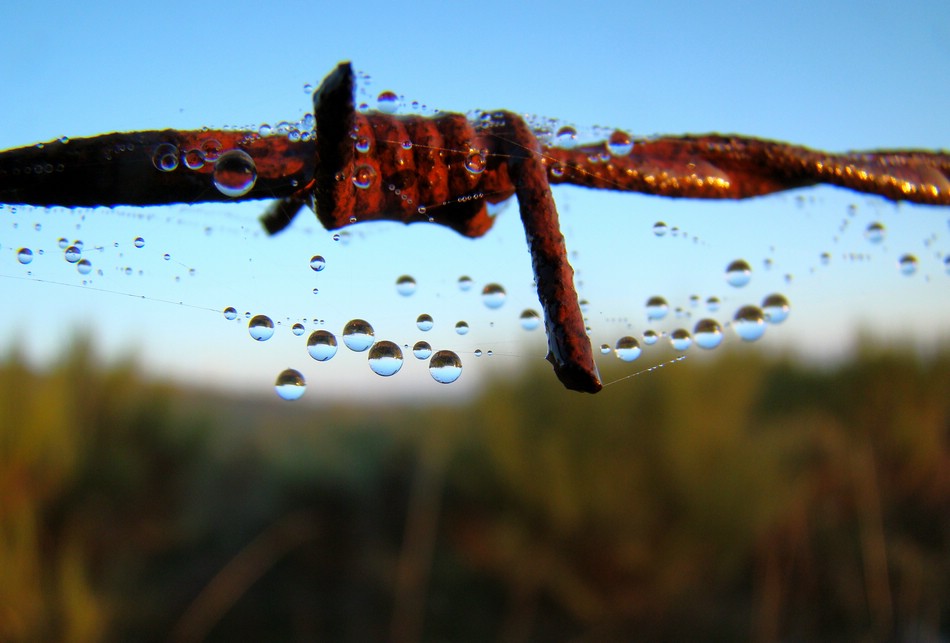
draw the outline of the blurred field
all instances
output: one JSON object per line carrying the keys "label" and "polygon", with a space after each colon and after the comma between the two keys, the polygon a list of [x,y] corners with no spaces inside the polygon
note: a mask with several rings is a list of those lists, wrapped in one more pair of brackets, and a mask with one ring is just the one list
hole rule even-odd
{"label": "blurred field", "polygon": [[468,406],[340,408],[211,396],[144,379],[133,364],[100,365],[88,343],[79,342],[64,361],[45,373],[28,369],[15,354],[5,357],[0,377],[0,641],[256,640],[315,641],[946,640],[950,632],[950,347],[926,359],[897,350],[869,349],[831,370],[813,371],[753,350],[692,361],[624,382],[594,397],[568,393],[548,373],[499,383]]}

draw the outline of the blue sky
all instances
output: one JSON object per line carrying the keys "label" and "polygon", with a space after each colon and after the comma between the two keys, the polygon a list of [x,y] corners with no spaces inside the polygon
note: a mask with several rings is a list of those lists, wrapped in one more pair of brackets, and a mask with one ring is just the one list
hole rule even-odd
{"label": "blue sky", "polygon": [[[936,0],[889,6],[858,2],[746,3],[506,3],[287,3],[266,10],[251,2],[130,4],[23,3],[3,10],[0,22],[0,77],[4,91],[0,148],[119,130],[245,126],[300,118],[311,102],[304,89],[346,58],[371,77],[365,96],[389,89],[431,108],[454,111],[500,108],[561,119],[577,126],[609,125],[640,135],[715,131],[743,133],[833,150],[905,147],[950,149],[950,82],[950,4]],[[522,308],[536,308],[528,257],[514,204],[499,215],[495,230],[474,242],[430,226],[353,225],[349,243],[334,242],[310,217],[274,240],[261,236],[255,223],[262,204],[77,211],[17,209],[0,211],[0,293],[17,304],[7,314],[8,338],[41,362],[64,349],[75,328],[87,328],[108,354],[135,353],[151,370],[186,382],[269,394],[278,371],[294,366],[308,378],[310,402],[348,393],[364,399],[465,394],[487,377],[501,377],[544,355],[542,336],[520,330],[517,320]],[[852,344],[861,329],[925,347],[943,334],[950,318],[950,280],[942,261],[950,251],[950,211],[902,205],[824,187],[745,202],[701,203],[589,192],[565,186],[554,191],[597,344],[647,329],[643,301],[660,294],[692,315],[657,325],[657,330],[690,327],[706,312],[690,308],[690,295],[718,296],[725,302],[716,317],[725,322],[737,307],[780,291],[792,302],[792,316],[757,342],[762,351],[792,347],[811,357],[840,352]],[[288,326],[297,319],[321,319],[335,333],[352,317],[366,317],[382,339],[411,344],[419,338],[458,352],[466,365],[462,379],[450,386],[436,385],[410,355],[401,373],[386,379],[369,372],[364,355],[341,351],[328,363],[313,362]],[[227,305],[283,321],[273,339],[259,344],[218,312]],[[86,286],[56,244],[59,236],[82,240],[97,271]],[[510,298],[499,311],[486,311],[475,291],[489,281],[505,284]],[[742,290],[725,284],[723,268],[737,257],[750,261],[754,279]],[[397,296],[393,283],[401,274],[413,274],[420,287],[412,297]],[[910,278],[899,273],[896,262],[904,252],[917,255],[920,269]],[[883,244],[869,244],[862,231],[874,220],[887,226]],[[15,261],[20,246],[45,250],[28,268]],[[659,219],[687,233],[657,239],[651,227]],[[438,324],[428,335],[414,329],[415,316],[432,313]],[[629,371],[648,367],[668,354],[647,350]],[[314,274],[306,264],[314,253],[327,257],[327,270]],[[477,289],[459,293],[454,280],[471,274]],[[462,318],[473,330],[460,338],[451,329]],[[133,248],[134,236],[146,238],[145,248]],[[475,359],[475,349],[496,353]]]}

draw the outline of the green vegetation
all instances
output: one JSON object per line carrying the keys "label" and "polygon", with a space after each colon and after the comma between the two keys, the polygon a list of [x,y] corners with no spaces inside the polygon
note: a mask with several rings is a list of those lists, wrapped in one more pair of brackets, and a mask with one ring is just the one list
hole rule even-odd
{"label": "green vegetation", "polygon": [[866,352],[831,370],[813,371],[752,351],[687,362],[585,396],[564,392],[548,374],[497,384],[468,406],[315,408],[297,404],[201,395],[144,379],[132,364],[99,367],[89,346],[79,343],[67,360],[48,372],[35,372],[11,355],[0,369],[0,640],[331,640],[576,641],[647,640],[820,640],[927,639],[950,634],[950,350],[925,360],[898,352]]}

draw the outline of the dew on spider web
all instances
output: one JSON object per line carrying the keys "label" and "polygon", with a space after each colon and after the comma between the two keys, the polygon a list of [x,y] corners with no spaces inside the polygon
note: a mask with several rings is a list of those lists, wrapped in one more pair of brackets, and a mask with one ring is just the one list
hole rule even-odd
{"label": "dew on spider web", "polygon": [[468,323],[464,321],[458,321],[455,326],[455,330],[456,334],[461,335],[465,335],[469,333],[470,328]]}
{"label": "dew on spider web", "polygon": [[526,309],[519,316],[521,328],[528,331],[535,330],[540,327],[540,316],[537,311],[530,309]]}
{"label": "dew on spider web", "polygon": [[732,286],[738,288],[744,287],[751,281],[752,273],[752,269],[748,262],[743,259],[738,259],[733,261],[727,266],[725,274],[727,283]]}
{"label": "dew on spider web", "polygon": [[669,305],[665,298],[661,296],[651,296],[646,303],[646,307],[647,319],[655,321],[661,320],[667,316],[669,309]]}
{"label": "dew on spider web", "polygon": [[338,348],[336,337],[330,332],[322,329],[312,332],[307,341],[307,350],[310,356],[315,360],[321,362],[328,361],[336,355]]}
{"label": "dew on spider web", "polygon": [[783,322],[788,318],[790,310],[790,305],[788,299],[783,295],[779,293],[773,293],[765,297],[762,302],[761,308],[767,322],[771,324],[779,324]]}
{"label": "dew on spider web", "polygon": [[695,326],[693,332],[693,336],[697,345],[701,348],[709,350],[718,347],[721,343],[723,339],[723,334],[721,325],[715,320],[710,318],[705,318],[698,321]]}
{"label": "dew on spider web", "polygon": [[693,338],[687,329],[679,328],[672,331],[669,336],[671,345],[676,351],[684,351],[690,348],[693,342]]}
{"label": "dew on spider web", "polygon": [[636,338],[629,336],[624,336],[617,340],[615,347],[615,353],[618,358],[626,362],[631,362],[637,359],[642,354],[642,349]]}
{"label": "dew on spider web", "polygon": [[898,267],[902,275],[911,276],[917,273],[919,263],[917,257],[912,254],[909,253],[902,255],[898,261]]}
{"label": "dew on spider web", "polygon": [[249,320],[248,331],[251,337],[258,341],[267,341],[274,335],[274,323],[271,318],[265,315],[256,315]]}
{"label": "dew on spider web", "polygon": [[34,252],[29,248],[24,247],[17,250],[17,259],[20,264],[26,265],[31,264],[34,258]]}
{"label": "dew on spider web", "polygon": [[251,156],[245,151],[238,149],[232,149],[223,153],[215,160],[212,178],[214,186],[224,195],[230,197],[241,197],[252,190],[257,180],[257,168]]}
{"label": "dew on spider web", "polygon": [[343,329],[342,336],[344,345],[351,350],[355,352],[363,352],[370,348],[373,344],[375,340],[375,331],[370,323],[362,319],[353,319],[346,323]]}
{"label": "dew on spider web", "polygon": [[649,345],[654,345],[658,342],[660,335],[656,330],[649,329],[643,332],[643,338],[644,344]]}
{"label": "dew on spider web", "polygon": [[396,289],[398,294],[405,297],[413,295],[417,289],[417,282],[411,275],[402,275],[396,279]]}
{"label": "dew on spider web", "polygon": [[275,383],[275,391],[280,398],[289,401],[300,399],[306,391],[306,382],[304,377],[299,371],[289,368],[281,372],[278,376]]}
{"label": "dew on spider web", "polygon": [[398,372],[402,367],[404,359],[403,354],[399,346],[392,341],[382,340],[373,344],[369,351],[368,358],[368,362],[372,371],[378,375],[386,377],[391,376]]}
{"label": "dew on spider web", "polygon": [[429,371],[432,378],[437,382],[445,384],[449,384],[458,380],[462,372],[462,362],[458,355],[454,352],[449,350],[440,350],[433,354],[429,363]]}
{"label": "dew on spider web", "polygon": [[232,321],[236,319],[238,315],[237,314],[237,310],[231,306],[227,306],[223,311],[223,315],[226,320]]}
{"label": "dew on spider web", "polygon": [[428,332],[432,329],[434,325],[434,321],[432,316],[428,314],[423,313],[418,316],[416,320],[416,325],[419,330],[424,332]]}
{"label": "dew on spider web", "polygon": [[427,341],[419,340],[412,346],[412,352],[415,357],[420,360],[428,359],[432,354],[432,350],[431,346]]}
{"label": "dew on spider web", "polygon": [[310,260],[310,267],[313,271],[318,272],[323,271],[326,265],[326,262],[323,256],[318,255],[314,255]]}
{"label": "dew on spider web", "polygon": [[485,306],[491,309],[496,309],[501,307],[505,302],[507,295],[506,291],[500,284],[494,283],[490,283],[485,286],[482,291],[482,300]]}
{"label": "dew on spider web", "polygon": [[64,256],[65,260],[69,263],[75,263],[79,261],[81,257],[81,251],[80,247],[73,245],[66,248],[64,252]]}
{"label": "dew on spider web", "polygon": [[749,342],[758,340],[762,337],[766,329],[765,316],[762,310],[755,306],[747,305],[740,308],[735,314],[732,322],[732,326],[737,335],[743,340]]}

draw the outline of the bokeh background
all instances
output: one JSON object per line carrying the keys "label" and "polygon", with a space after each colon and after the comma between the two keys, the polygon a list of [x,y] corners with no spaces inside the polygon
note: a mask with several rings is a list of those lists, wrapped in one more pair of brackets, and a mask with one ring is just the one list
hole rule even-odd
{"label": "bokeh background", "polygon": [[[607,389],[593,398],[562,391],[546,364],[542,333],[519,327],[521,311],[538,307],[516,209],[501,210],[491,233],[474,242],[429,225],[357,224],[338,241],[306,216],[272,239],[258,229],[263,203],[76,210],[4,206],[0,213],[0,290],[6,303],[0,417],[0,640],[371,640],[940,639],[950,633],[950,472],[949,215],[943,209],[900,205],[824,187],[743,202],[696,203],[561,187],[554,192],[595,344],[693,326],[703,316],[728,324],[737,308],[780,292],[791,302],[789,318],[750,344],[729,330],[719,349],[675,352],[665,337],[631,363],[599,355]],[[686,6],[393,3],[288,3],[265,9],[253,3],[78,6],[40,2],[0,10],[0,74],[5,92],[0,149],[119,130],[258,126],[300,119],[309,107],[309,90],[339,61],[349,59],[364,75],[360,97],[371,105],[384,89],[401,95],[403,111],[509,109],[586,129],[600,124],[639,134],[721,131],[780,139],[824,149],[949,148],[950,7],[937,1],[889,7],[843,2],[761,7],[738,3]],[[368,369],[365,355],[343,349],[329,362],[316,363],[304,349],[312,329],[340,330],[353,317],[371,321],[379,338],[410,346],[420,338],[458,353],[465,366],[457,383],[439,385],[408,352],[401,372],[384,379]],[[288,366],[306,376],[302,399],[285,403],[274,394],[274,378]],[[278,325],[273,339],[257,343],[248,336],[245,313],[269,315]],[[94,271],[82,276],[64,258],[58,239],[81,242]],[[752,265],[752,280],[740,289],[725,283],[724,268],[737,258]],[[505,306],[489,311],[478,296],[493,281],[507,289]],[[647,320],[645,301],[664,296],[672,309],[663,321]],[[418,282],[411,297],[397,294],[394,281],[406,273]],[[437,321],[427,334],[414,325],[423,312]],[[885,226],[876,244],[865,232],[872,222]],[[918,260],[910,275],[898,266],[908,253]],[[29,266],[16,261],[22,246],[35,252]],[[319,274],[308,267],[315,253],[328,262]],[[239,310],[238,321],[224,320],[225,306]]]}

